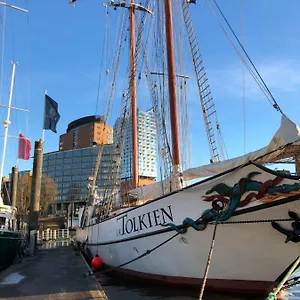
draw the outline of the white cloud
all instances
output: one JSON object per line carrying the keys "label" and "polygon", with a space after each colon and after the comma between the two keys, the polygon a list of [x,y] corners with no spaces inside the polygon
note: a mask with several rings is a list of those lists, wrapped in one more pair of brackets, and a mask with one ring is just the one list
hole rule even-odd
{"label": "white cloud", "polygon": [[[263,61],[260,63],[256,64],[258,70],[270,90],[275,96],[284,93],[292,93],[300,90],[300,60],[284,59],[278,59],[274,58]],[[226,94],[232,97],[240,97],[242,93],[242,82],[243,78],[242,73],[242,64],[238,65],[230,65],[222,69],[208,71],[208,74],[211,88],[214,94],[217,93]],[[250,99],[260,99],[265,97],[252,77],[246,69],[246,96]]]}

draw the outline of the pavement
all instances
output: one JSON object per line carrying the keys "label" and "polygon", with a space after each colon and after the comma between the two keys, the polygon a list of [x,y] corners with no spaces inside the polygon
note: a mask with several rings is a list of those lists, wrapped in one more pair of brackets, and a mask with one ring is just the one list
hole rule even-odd
{"label": "pavement", "polygon": [[87,299],[108,300],[100,285],[94,276],[87,276],[90,269],[81,255],[75,252],[71,246],[64,246],[52,249],[38,250],[35,256],[26,258],[20,263],[12,266],[0,273],[0,299],[19,300],[39,300],[62,299],[66,300],[70,299],[75,300]]}

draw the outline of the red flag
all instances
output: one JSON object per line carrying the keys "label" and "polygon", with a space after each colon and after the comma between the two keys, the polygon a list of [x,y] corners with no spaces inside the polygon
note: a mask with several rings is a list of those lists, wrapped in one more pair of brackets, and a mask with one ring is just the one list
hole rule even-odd
{"label": "red flag", "polygon": [[29,140],[25,138],[22,134],[19,134],[19,143],[18,154],[18,158],[26,160],[29,160],[30,158],[31,144]]}

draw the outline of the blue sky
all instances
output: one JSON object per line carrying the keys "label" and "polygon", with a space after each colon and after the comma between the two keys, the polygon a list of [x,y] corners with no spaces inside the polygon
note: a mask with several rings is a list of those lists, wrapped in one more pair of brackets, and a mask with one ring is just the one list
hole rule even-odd
{"label": "blue sky", "polygon": [[[105,11],[100,0],[79,0],[75,7],[69,5],[67,0],[39,1],[20,0],[12,2],[8,2],[29,9],[29,15],[7,8],[6,36],[5,41],[2,104],[7,104],[7,97],[11,72],[11,60],[19,61],[16,72],[15,90],[13,105],[31,110],[28,115],[22,112],[12,112],[12,124],[9,131],[10,135],[17,135],[19,130],[33,141],[41,137],[42,127],[44,92],[46,88],[49,95],[58,102],[61,116],[57,129],[58,134],[47,131],[45,137],[45,152],[57,151],[59,135],[64,133],[69,122],[77,118],[95,113],[103,36],[105,29]],[[300,123],[300,103],[298,99],[300,87],[300,20],[298,16],[300,9],[300,1],[292,0],[285,3],[279,0],[244,0],[245,47],[285,113],[298,124]],[[215,102],[227,149],[230,157],[243,154],[244,137],[243,131],[242,78],[242,64],[225,37],[208,8],[203,0],[198,0],[196,5],[191,6],[195,26]],[[247,151],[251,151],[266,145],[280,124],[280,115],[271,106],[247,73],[246,82],[246,137]],[[189,92],[192,133],[192,160],[194,166],[207,163],[209,159],[207,143],[195,82],[189,82]],[[219,0],[218,2],[239,37],[241,32],[240,13],[240,0]],[[17,150],[17,140],[10,140],[7,150],[4,175],[7,175],[16,160]],[[20,170],[32,168],[32,161],[20,161]],[[0,116],[2,121],[7,110],[1,109]],[[100,93],[100,112],[103,101]],[[4,7],[0,7],[2,21]]]}

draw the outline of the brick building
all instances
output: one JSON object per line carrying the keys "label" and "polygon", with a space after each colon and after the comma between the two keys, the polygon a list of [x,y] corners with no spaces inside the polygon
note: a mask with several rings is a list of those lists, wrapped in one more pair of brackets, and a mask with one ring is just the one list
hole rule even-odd
{"label": "brick building", "polygon": [[113,128],[109,126],[104,124],[104,117],[94,116],[88,116],[76,120],[70,123],[69,124],[66,133],[60,136],[59,145],[59,151],[69,150],[81,148],[88,147],[98,144],[109,144],[113,143]]}

